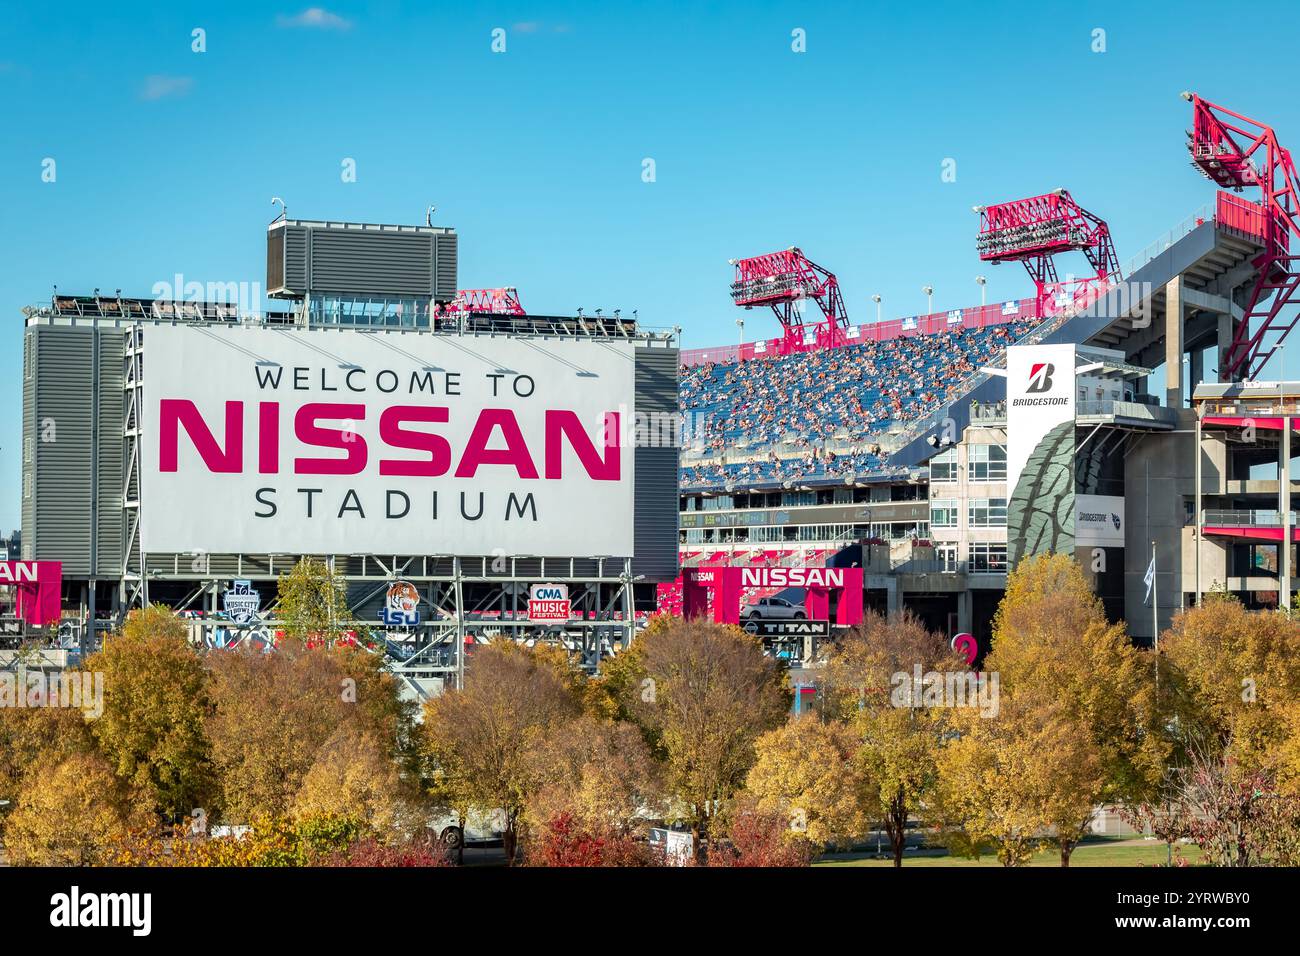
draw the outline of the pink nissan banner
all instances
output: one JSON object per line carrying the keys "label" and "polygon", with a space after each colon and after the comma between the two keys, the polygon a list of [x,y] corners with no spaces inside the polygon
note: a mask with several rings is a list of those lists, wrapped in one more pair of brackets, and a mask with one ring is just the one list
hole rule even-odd
{"label": "pink nissan banner", "polygon": [[18,615],[27,623],[36,627],[58,622],[61,611],[62,564],[56,561],[0,561],[0,586],[10,586],[15,588],[17,593],[16,608]]}

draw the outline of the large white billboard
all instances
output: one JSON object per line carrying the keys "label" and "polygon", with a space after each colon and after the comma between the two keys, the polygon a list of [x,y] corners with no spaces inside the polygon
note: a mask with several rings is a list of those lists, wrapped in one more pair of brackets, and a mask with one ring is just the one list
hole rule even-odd
{"label": "large white billboard", "polygon": [[1075,346],[1071,344],[1057,345],[1014,346],[1007,349],[1007,364],[1008,492],[1013,495],[1020,476],[1030,456],[1053,427],[1075,418]]}
{"label": "large white billboard", "polygon": [[633,548],[633,441],[636,354],[631,343],[440,336],[409,332],[160,326],[145,328],[141,446],[142,512],[141,545],[146,552],[630,556]]}

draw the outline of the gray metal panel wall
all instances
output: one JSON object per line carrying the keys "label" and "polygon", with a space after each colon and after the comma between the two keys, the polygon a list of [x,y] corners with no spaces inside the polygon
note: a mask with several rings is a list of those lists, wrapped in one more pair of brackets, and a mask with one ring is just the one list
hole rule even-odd
{"label": "gray metal panel wall", "polygon": [[351,232],[313,228],[310,240],[309,291],[313,293],[341,293],[425,297],[433,296],[434,252],[433,236],[428,234]]}
{"label": "gray metal panel wall", "polygon": [[[635,512],[633,573],[652,581],[670,581],[678,576],[679,448],[676,433],[679,409],[678,380],[678,350],[669,348],[639,347],[636,351],[636,412],[641,422],[647,422],[647,416],[671,415],[673,439],[667,446],[649,447],[642,445],[635,449],[634,490]],[[656,439],[665,437],[663,431],[651,423],[650,432]]]}
{"label": "gray metal panel wall", "polygon": [[[285,288],[300,295],[307,293],[309,276],[307,262],[308,235],[306,227],[296,226],[285,226],[283,230],[284,236],[284,261],[283,268]],[[273,288],[268,283],[268,288]]]}
{"label": "gray metal panel wall", "polygon": [[25,329],[23,479],[23,524],[24,550],[31,558],[62,561],[65,577],[119,576],[123,543],[123,357],[125,336],[122,330],[51,326]]}
{"label": "gray metal panel wall", "polygon": [[23,386],[22,441],[20,487],[21,503],[22,551],[21,558],[29,560],[33,558],[34,543],[28,529],[34,529],[35,513],[34,472],[34,449],[36,434],[35,417],[36,401],[36,364],[35,353],[37,340],[35,335],[28,331],[23,335]]}
{"label": "gray metal panel wall", "polygon": [[458,236],[454,234],[440,234],[435,237],[435,271],[434,280],[435,288],[434,299],[441,303],[449,303],[455,298],[458,282]]}
{"label": "gray metal panel wall", "polygon": [[123,434],[125,408],[124,377],[124,358],[126,333],[119,329],[105,329],[100,332],[97,355],[99,367],[97,408],[95,412],[96,432],[96,458],[95,573],[113,579],[121,574],[122,556],[125,544],[123,486],[125,470],[125,446]]}
{"label": "gray metal panel wall", "polygon": [[31,431],[25,429],[24,440],[31,438],[32,463],[24,466],[24,484],[31,484],[31,508],[25,509],[23,530],[24,548],[30,547],[33,559],[62,561],[64,576],[88,576],[91,563],[91,473],[93,418],[93,330],[86,328],[50,327],[26,329],[36,376],[28,403]]}

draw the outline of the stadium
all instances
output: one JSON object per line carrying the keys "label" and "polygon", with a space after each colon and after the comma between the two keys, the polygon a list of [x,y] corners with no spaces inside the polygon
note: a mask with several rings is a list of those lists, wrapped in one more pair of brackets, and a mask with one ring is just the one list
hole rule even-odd
{"label": "stadium", "polygon": [[[1212,587],[1234,593],[1252,607],[1290,605],[1297,531],[1288,476],[1300,385],[1260,381],[1266,363],[1295,321],[1300,223],[1296,169],[1271,128],[1189,93],[1191,164],[1218,188],[1205,205],[1135,257],[1121,262],[1100,200],[1089,211],[1065,189],[976,207],[975,254],[981,263],[1023,263],[1029,281],[1022,299],[853,325],[835,275],[796,248],[732,260],[732,305],[771,318],[769,338],[680,351],[680,331],[619,314],[531,315],[514,288],[460,290],[454,228],[278,218],[268,226],[266,289],[284,308],[246,313],[230,303],[61,293],[24,311],[21,560],[10,561],[6,635],[53,634],[69,656],[88,649],[130,609],[161,601],[189,617],[192,642],[215,647],[274,642],[274,582],[302,555],[321,555],[346,581],[351,613],[369,624],[414,694],[428,696],[464,676],[466,643],[503,638],[559,642],[593,671],[657,611],[745,624],[794,667],[868,610],[912,609],[932,629],[984,651],[1010,566],[1043,551],[1074,554],[1110,613],[1146,644]],[[1065,271],[1067,257],[1087,260],[1081,278]]]}

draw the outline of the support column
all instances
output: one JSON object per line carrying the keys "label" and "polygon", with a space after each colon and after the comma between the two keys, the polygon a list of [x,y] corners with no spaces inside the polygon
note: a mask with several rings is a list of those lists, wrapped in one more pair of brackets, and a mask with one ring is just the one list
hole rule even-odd
{"label": "support column", "polygon": [[1179,275],[1166,284],[1165,317],[1165,349],[1166,405],[1171,408],[1184,407],[1183,390],[1184,317],[1182,276]]}
{"label": "support column", "polygon": [[972,633],[972,593],[968,589],[958,593],[957,620],[959,633]]}
{"label": "support column", "polygon": [[886,586],[887,596],[887,614],[892,615],[902,609],[902,605],[899,582],[896,577],[891,577],[888,581]]}
{"label": "support column", "polygon": [[1202,531],[1203,525],[1202,502],[1202,426],[1201,409],[1198,407],[1195,426],[1194,495],[1194,536],[1195,558],[1195,603],[1198,608],[1202,603],[1202,577],[1201,573],[1202,557]]}
{"label": "support column", "polygon": [[1290,474],[1291,444],[1291,415],[1283,416],[1279,461],[1279,507],[1283,532],[1283,538],[1279,548],[1279,610],[1289,609],[1291,602],[1291,580],[1292,576],[1291,559],[1292,535]]}
{"label": "support column", "polygon": [[1217,344],[1218,361],[1217,366],[1219,373],[1218,377],[1220,381],[1224,380],[1223,370],[1226,364],[1226,357],[1232,341],[1233,333],[1233,318],[1231,314],[1221,314],[1218,317]]}
{"label": "support column", "polygon": [[1205,381],[1204,368],[1204,362],[1205,354],[1202,349],[1198,348],[1190,353],[1190,381],[1188,384],[1188,394],[1191,395],[1197,385]]}

